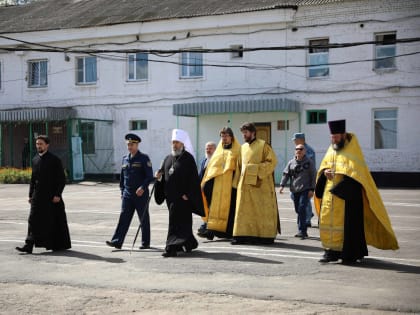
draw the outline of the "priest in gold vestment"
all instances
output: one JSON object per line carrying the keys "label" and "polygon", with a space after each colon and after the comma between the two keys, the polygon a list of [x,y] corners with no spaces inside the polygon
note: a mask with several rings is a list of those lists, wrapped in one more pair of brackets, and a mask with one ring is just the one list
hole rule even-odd
{"label": "priest in gold vestment", "polygon": [[345,120],[329,121],[331,136],[331,145],[322,161],[318,172],[315,193],[315,204],[320,220],[320,236],[325,252],[320,262],[326,263],[340,260],[344,263],[355,263],[368,255],[367,244],[380,249],[398,249],[398,243],[382,200],[365,161],[359,144],[355,134],[347,133],[345,129]]}
{"label": "priest in gold vestment", "polygon": [[241,148],[241,157],[239,160],[239,166],[241,171],[239,181],[237,188],[236,211],[233,232],[233,245],[242,244],[272,244],[276,237],[279,227],[279,220],[273,174],[277,163],[277,159],[272,147],[263,140],[256,138],[256,128],[254,124],[250,123],[246,123],[242,125],[241,129],[245,142]]}
{"label": "priest in gold vestment", "polygon": [[224,127],[220,132],[221,139],[213,155],[208,164],[204,175],[201,184],[206,215],[203,219],[207,224],[207,230],[203,233],[197,235],[212,240],[215,236],[221,238],[231,238],[232,236],[235,214],[237,179],[241,173],[238,170],[238,160],[240,156],[240,145],[234,136],[232,129],[228,127]]}

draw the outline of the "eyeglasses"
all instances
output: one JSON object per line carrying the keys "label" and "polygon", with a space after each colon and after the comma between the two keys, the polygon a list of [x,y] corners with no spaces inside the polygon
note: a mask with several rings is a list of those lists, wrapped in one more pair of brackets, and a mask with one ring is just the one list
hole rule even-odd
{"label": "eyeglasses", "polygon": [[300,151],[304,150],[302,149],[304,148],[295,148],[295,150]]}

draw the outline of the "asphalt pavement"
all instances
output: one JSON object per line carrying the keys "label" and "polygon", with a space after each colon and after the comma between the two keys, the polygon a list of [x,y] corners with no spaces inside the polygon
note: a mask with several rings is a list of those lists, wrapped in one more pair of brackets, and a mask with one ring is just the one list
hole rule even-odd
{"label": "asphalt pavement", "polygon": [[[369,247],[369,256],[360,264],[349,266],[340,263],[322,264],[318,262],[323,252],[319,238],[319,230],[315,227],[308,229],[309,238],[304,240],[293,238],[296,231],[296,218],[288,192],[277,196],[283,234],[278,235],[274,245],[266,246],[232,246],[229,241],[215,238],[212,242],[200,238],[198,249],[175,258],[160,257],[165,245],[168,217],[167,209],[154,203],[153,198],[150,205],[152,249],[140,250],[140,238],[131,253],[130,248],[140,220],[134,218],[122,250],[115,250],[105,245],[105,241],[110,239],[117,223],[120,209],[119,189],[116,184],[86,183],[67,185],[63,194],[72,241],[72,249],[64,252],[51,252],[36,248],[33,255],[22,255],[15,251],[15,247],[23,244],[26,232],[29,207],[27,200],[28,185],[0,185],[0,314],[14,314],[31,313],[31,307],[39,306],[34,313],[49,313],[49,305],[54,300],[30,295],[37,287],[57,288],[57,292],[71,292],[78,290],[80,296],[92,290],[104,296],[118,292],[123,295],[138,294],[153,295],[153,300],[158,300],[159,296],[182,295],[185,306],[196,302],[197,308],[183,308],[188,313],[283,313],[281,307],[292,305],[288,313],[304,314],[321,313],[358,313],[407,312],[420,313],[420,190],[407,190],[389,189],[380,191],[401,247],[398,251],[384,251]],[[180,312],[172,305],[164,306],[143,310],[147,313],[170,313]],[[96,313],[87,306],[73,309],[68,305],[61,313]],[[212,309],[212,305],[224,302],[227,296],[232,297],[221,310]],[[200,226],[201,218],[194,216],[194,232]],[[119,313],[111,305],[101,313]],[[28,308],[19,308],[19,303],[28,303]],[[133,307],[132,312],[142,313],[142,309]],[[317,220],[313,217],[312,223],[316,226]],[[68,303],[74,296],[69,293]]]}

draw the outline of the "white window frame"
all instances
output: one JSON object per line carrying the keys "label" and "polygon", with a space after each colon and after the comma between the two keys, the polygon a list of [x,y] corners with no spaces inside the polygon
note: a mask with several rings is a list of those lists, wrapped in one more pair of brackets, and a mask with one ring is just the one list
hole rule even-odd
{"label": "white window frame", "polygon": [[[395,71],[397,68],[397,61],[395,57],[397,54],[397,47],[396,43],[392,44],[378,44],[374,45],[374,53],[373,70],[378,72],[385,71]],[[378,57],[378,52],[381,48],[385,48],[384,47],[389,49],[390,48],[394,48],[394,54],[392,57],[393,62],[393,66],[391,67],[376,67],[378,66],[377,62],[381,60]],[[391,35],[395,35],[395,39],[397,38],[397,34],[394,30],[390,32],[386,32],[376,33],[374,35],[374,40],[376,41],[378,40],[378,36]],[[386,57],[390,57],[392,56],[388,56]]]}
{"label": "white window frame", "polygon": [[[372,146],[374,150],[393,150],[398,149],[398,108],[373,108],[372,111]],[[396,132],[395,141],[395,147],[383,147],[377,148],[376,145],[376,126],[375,128],[376,121],[395,121],[395,134]],[[380,111],[393,111],[397,112],[395,118],[375,118],[375,112],[379,112]]]}
{"label": "white window frame", "polygon": [[[329,51],[328,47],[326,52],[310,52],[310,50],[308,47],[307,54],[307,66],[308,64],[307,73],[307,78],[310,79],[316,79],[329,78],[330,76],[330,67],[329,65],[312,65],[311,62],[311,56],[322,56],[326,55],[327,57],[326,63],[328,64],[329,62]],[[325,67],[328,71],[327,75],[323,75],[311,76],[310,72],[312,72],[309,70],[320,69],[324,69]],[[313,41],[327,40],[327,41],[329,45],[329,38],[327,37],[322,37],[320,38],[316,38],[308,39],[307,44],[310,45]]]}
{"label": "white window frame", "polygon": [[[48,63],[48,59],[33,59],[27,61],[28,71],[28,88],[47,88],[48,86],[48,74],[49,70]],[[38,72],[36,75],[38,76],[37,81],[38,79],[38,84],[34,84],[32,81],[33,68],[33,64],[38,64]],[[46,63],[45,80],[45,84],[41,84],[41,63],[45,63],[44,62]]]}
{"label": "white window frame", "polygon": [[[87,85],[96,85],[98,81],[98,58],[95,56],[79,56],[75,58],[76,68],[75,66],[76,70],[75,77],[76,75],[75,81],[76,79],[76,85],[82,85],[80,86]],[[95,81],[90,81],[86,82],[86,59],[89,58],[95,58],[95,71],[96,69],[95,77]],[[83,81],[81,82],[78,81],[79,77],[79,71],[78,62],[79,60],[83,60]]]}
{"label": "white window frame", "polygon": [[[180,55],[180,78],[183,79],[200,79],[204,77],[204,65],[203,67],[204,61],[204,55],[202,52],[196,51],[198,52],[190,51],[188,52],[181,52]],[[201,54],[201,66],[202,70],[201,71],[201,75],[191,75],[191,68],[196,66],[192,65],[189,65],[192,58],[191,59],[191,54],[195,54],[193,53],[197,53]],[[185,63],[188,65],[184,65],[183,58],[184,60],[183,56],[187,53],[187,59]],[[183,74],[184,70],[183,72],[184,67],[186,67],[187,71],[186,75]],[[188,50],[200,49],[202,48],[192,48]]]}
{"label": "white window frame", "polygon": [[[127,81],[129,82],[144,81],[148,81],[149,79],[149,54],[147,53],[129,53],[131,54],[127,54]],[[138,78],[136,68],[137,70],[137,62],[142,62],[139,60],[137,60],[137,55],[140,54],[146,55],[147,59],[146,60],[146,70],[145,77]],[[130,79],[130,58],[134,57],[133,64],[133,73],[134,77]]]}

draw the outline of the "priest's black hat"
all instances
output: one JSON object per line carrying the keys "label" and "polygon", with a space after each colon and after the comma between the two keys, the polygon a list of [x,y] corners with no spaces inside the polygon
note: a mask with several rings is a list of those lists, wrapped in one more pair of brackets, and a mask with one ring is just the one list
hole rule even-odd
{"label": "priest's black hat", "polygon": [[131,133],[130,133],[125,136],[126,143],[139,143],[141,142],[141,138],[135,134]]}
{"label": "priest's black hat", "polygon": [[334,121],[329,121],[328,123],[330,131],[330,134],[342,134],[346,132],[346,121],[344,120],[336,120]]}

